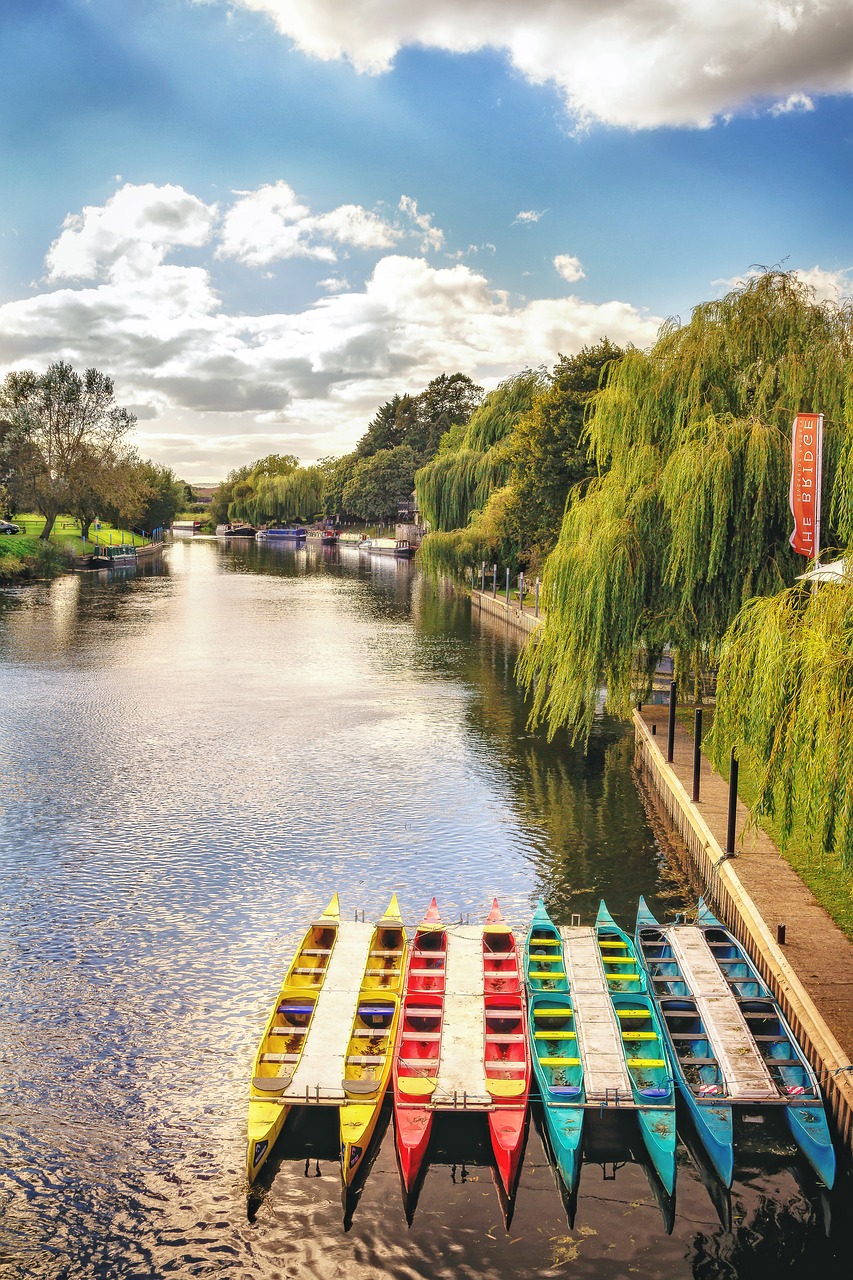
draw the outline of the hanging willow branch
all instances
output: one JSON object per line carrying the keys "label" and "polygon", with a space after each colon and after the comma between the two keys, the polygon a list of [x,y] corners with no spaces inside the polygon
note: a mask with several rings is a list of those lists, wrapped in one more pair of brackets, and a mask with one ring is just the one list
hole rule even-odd
{"label": "hanging willow branch", "polygon": [[593,400],[587,428],[591,454],[607,474],[566,512],[559,542],[545,566],[547,622],[520,658],[519,677],[534,694],[532,721],[546,723],[551,734],[565,725],[574,739],[588,737],[599,692],[606,685],[608,705],[624,715],[646,683],[649,658],[668,644],[681,670],[713,653],[744,602],[757,592],[775,592],[793,581],[802,565],[789,549],[787,501],[791,420],[795,411],[819,411],[827,415],[824,491],[835,525],[825,543],[848,538],[853,527],[853,484],[838,459],[852,461],[853,318],[849,309],[814,302],[810,292],[791,275],[769,272],[719,300],[697,307],[688,325],[666,324],[650,352],[629,351],[613,368],[607,384]]}

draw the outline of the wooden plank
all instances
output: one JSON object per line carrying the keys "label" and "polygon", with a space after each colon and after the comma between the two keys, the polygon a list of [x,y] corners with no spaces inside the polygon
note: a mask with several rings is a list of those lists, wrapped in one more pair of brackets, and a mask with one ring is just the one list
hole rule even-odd
{"label": "wooden plank", "polygon": [[618,1091],[619,1105],[631,1107],[634,1103],[630,1077],[623,1054],[621,1026],[613,1008],[595,929],[590,927],[576,927],[562,926],[560,930],[575,1016],[574,1021],[579,1054],[583,1065],[585,1093],[588,1102],[613,1102]]}
{"label": "wooden plank", "polygon": [[486,1085],[484,1062],[485,1043],[483,955],[483,926],[456,926],[448,931],[445,976],[444,1011],[440,1057],[436,1088],[432,1096],[433,1108],[441,1110],[467,1106],[490,1109],[492,1101]]}
{"label": "wooden plank", "polygon": [[284,1101],[306,1104],[306,1090],[308,1105],[340,1105],[346,1096],[342,1087],[346,1055],[375,924],[371,922],[347,922],[339,924],[337,940],[317,1002],[299,1064],[287,1088],[280,1097]]}
{"label": "wooden plank", "polygon": [[664,932],[705,1025],[710,1043],[717,1058],[732,1100],[740,1102],[759,1102],[778,1097],[778,1090],[750,1033],[737,1001],[730,989],[708,944],[703,930],[694,926],[680,926],[665,927]]}

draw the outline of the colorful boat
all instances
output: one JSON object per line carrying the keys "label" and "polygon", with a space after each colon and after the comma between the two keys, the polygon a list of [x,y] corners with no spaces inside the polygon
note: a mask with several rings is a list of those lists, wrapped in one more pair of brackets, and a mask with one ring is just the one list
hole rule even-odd
{"label": "colorful boat", "polygon": [[649,979],[680,1091],[693,1119],[698,1135],[717,1174],[725,1187],[731,1186],[734,1164],[732,1106],[731,1092],[705,1021],[701,1007],[685,978],[666,931],[657,921],[641,896],[638,909],[635,936],[636,950]]}
{"label": "colorful boat", "polygon": [[441,1045],[446,974],[447,935],[434,898],[416,931],[410,950],[402,1008],[393,1065],[393,1098],[397,1149],[403,1180],[407,1193],[411,1191],[418,1177],[429,1143],[433,1119],[431,1100],[436,1087]]}
{"label": "colorful boat", "polygon": [[307,540],[307,530],[303,527],[297,527],[260,529],[255,534],[255,539],[259,541],[288,542],[299,542]]}
{"label": "colorful boat", "polygon": [[266,1024],[255,1059],[250,1095],[248,1121],[247,1175],[250,1184],[260,1171],[281,1131],[290,1107],[276,1099],[298,1063],[305,1045],[316,1003],[337,938],[340,921],[339,899],[336,893],[323,914],[309,927],[285,976],[284,981]]}
{"label": "colorful boat", "polygon": [[673,1194],[676,1174],[675,1155],[676,1136],[674,1084],[663,1034],[652,997],[648,993],[647,981],[628,935],[615,923],[602,900],[596,920],[596,932],[613,1008],[621,1027],[622,1050],[630,1078],[642,1136],[652,1161],[667,1192]]}
{"label": "colorful boat", "polygon": [[831,1190],[836,1176],[836,1159],[818,1081],[771,991],[761,978],[749,957],[733,936],[713,914],[704,901],[700,898],[697,921],[728,985],[738,1002],[740,1009],[780,1097],[785,1103],[786,1119],[795,1141],[825,1186]]}
{"label": "colorful boat", "polygon": [[531,1074],[531,1061],[527,1030],[526,1005],[521,978],[516,940],[495,899],[483,930],[484,1034],[484,1070],[486,1085],[494,1107],[488,1111],[490,1137],[499,1175],[507,1196],[511,1196],[518,1172],[524,1141]]}
{"label": "colorful boat", "polygon": [[352,1181],[373,1135],[391,1073],[406,963],[407,940],[395,893],[386,912],[377,924],[371,941],[367,964],[364,972],[346,1054],[342,1086],[347,1099],[340,1107],[341,1169],[344,1183],[347,1187]]}
{"label": "colorful boat", "polygon": [[543,1113],[548,1137],[559,1172],[570,1196],[576,1189],[580,1173],[585,1094],[582,1063],[578,1054],[572,997],[569,987],[560,932],[549,916],[540,897],[525,943],[524,956],[525,977],[528,996],[528,1023],[532,1053],[532,1063],[543,1105]]}

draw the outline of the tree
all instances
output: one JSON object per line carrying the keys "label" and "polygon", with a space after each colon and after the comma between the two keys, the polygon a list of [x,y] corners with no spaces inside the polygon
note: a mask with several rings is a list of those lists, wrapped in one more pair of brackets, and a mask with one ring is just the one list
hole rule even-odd
{"label": "tree", "polygon": [[136,478],[144,488],[143,501],[136,519],[138,526],[149,535],[156,529],[167,529],[177,514],[185,508],[187,490],[191,490],[189,486],[175,475],[171,468],[149,461],[137,463]]}
{"label": "tree", "polygon": [[815,409],[827,415],[824,492],[836,526],[827,541],[849,536],[853,523],[853,431],[853,312],[816,301],[806,288],[788,273],[768,272],[721,299],[696,308],[688,325],[667,324],[650,352],[629,351],[615,366],[605,388],[594,397],[588,430],[593,459],[603,473],[566,512],[559,539],[545,566],[546,622],[522,654],[518,673],[533,695],[532,722],[546,722],[551,733],[566,725],[574,738],[588,738],[602,685],[612,710],[626,714],[665,645],[674,651],[678,675],[708,667],[741,606],[753,595],[774,595],[801,569],[788,544],[788,485],[792,413]]}
{"label": "tree", "polygon": [[596,473],[584,435],[584,423],[587,406],[614,364],[625,352],[606,338],[572,356],[560,356],[551,376],[549,386],[536,398],[530,411],[520,419],[514,432],[510,450],[512,483],[518,499],[520,554],[528,563],[541,564],[556,544],[570,489]]}
{"label": "tree", "polygon": [[136,422],[134,414],[116,404],[112,379],[95,369],[89,369],[80,377],[67,362],[52,363],[43,375],[28,371],[8,373],[0,389],[0,409],[11,425],[7,445],[20,493],[46,519],[40,538],[49,539],[56,518],[62,511],[72,511],[86,491],[92,491],[101,483],[101,477],[124,457],[126,436]]}
{"label": "tree", "polygon": [[343,504],[346,510],[367,521],[379,520],[395,516],[398,504],[409,496],[413,487],[417,459],[413,450],[407,444],[391,449],[381,450],[369,457],[361,459],[356,463],[343,491]]}

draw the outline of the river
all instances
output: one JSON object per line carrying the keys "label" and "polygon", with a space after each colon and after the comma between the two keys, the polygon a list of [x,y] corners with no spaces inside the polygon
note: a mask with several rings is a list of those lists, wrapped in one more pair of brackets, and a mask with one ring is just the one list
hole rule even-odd
{"label": "river", "polygon": [[647,821],[631,775],[631,744],[619,726],[600,718],[587,756],[530,731],[513,675],[518,640],[472,614],[466,599],[428,584],[411,565],[337,549],[239,546],[198,539],[171,545],[161,562],[135,571],[82,575],[0,592],[0,1275],[5,1280],[183,1276],[284,1278],[583,1276],[648,1278],[849,1275],[849,1212],[829,1231],[829,1207],[778,1126],[742,1124],[730,1204],[706,1186],[688,1150],[680,1146],[676,1212],[658,1203],[631,1129],[600,1128],[586,1155],[577,1203],[568,1215],[533,1123],[509,1231],[477,1130],[444,1121],[411,1225],[406,1224],[390,1126],[357,1202],[343,1215],[334,1113],[311,1117],[287,1131],[250,1198],[244,1175],[246,1099],[254,1050],[286,962],[309,920],[338,889],[344,912],[378,916],[396,890],[407,921],[416,922],[434,893],[446,919],[482,919],[496,893],[508,918],[524,926],[540,893],[557,919],[592,918],[600,896],[627,927],[641,891],[664,913],[679,906],[679,890]]}

